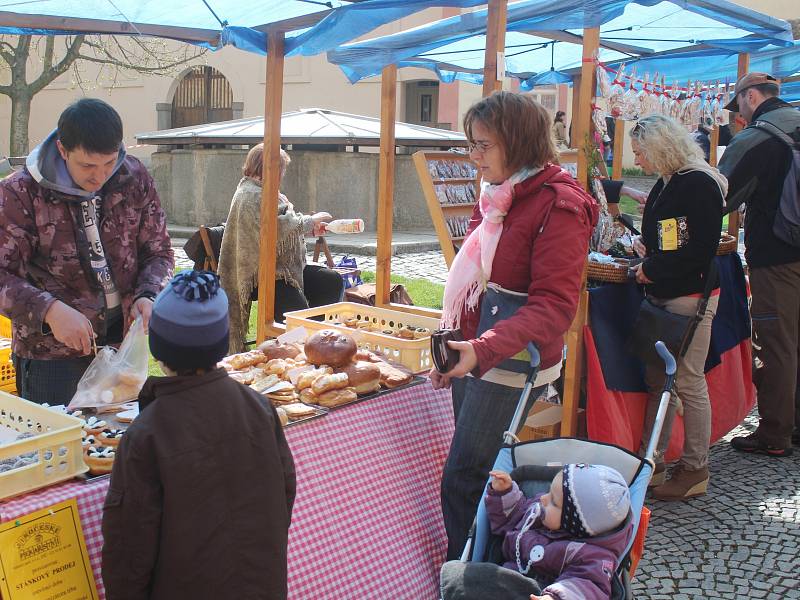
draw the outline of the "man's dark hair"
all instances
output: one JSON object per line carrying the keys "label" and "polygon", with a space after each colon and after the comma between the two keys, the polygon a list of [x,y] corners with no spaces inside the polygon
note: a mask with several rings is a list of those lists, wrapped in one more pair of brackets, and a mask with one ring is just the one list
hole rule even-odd
{"label": "man's dark hair", "polygon": [[114,108],[102,100],[91,98],[83,98],[68,106],[62,113],[58,122],[58,138],[65,150],[71,151],[79,147],[88,153],[111,154],[118,150],[123,138],[123,131],[121,118]]}
{"label": "man's dark hair", "polygon": [[779,94],[779,85],[776,83],[764,83],[760,84],[754,85],[746,89],[752,89],[756,90],[762,94],[767,97],[777,97]]}

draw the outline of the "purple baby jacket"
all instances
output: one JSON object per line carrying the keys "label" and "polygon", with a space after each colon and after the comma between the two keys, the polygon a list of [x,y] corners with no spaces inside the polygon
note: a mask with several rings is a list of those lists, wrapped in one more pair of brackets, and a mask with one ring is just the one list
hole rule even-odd
{"label": "purple baby jacket", "polygon": [[[629,517],[625,526],[606,535],[582,539],[572,538],[568,532],[548,530],[541,522],[543,514],[542,510],[532,525],[520,539],[520,561],[524,570],[529,560],[534,559],[529,570],[526,574],[541,581],[552,581],[542,592],[560,600],[609,600],[611,591],[611,578],[617,566],[617,561],[633,532],[633,525]],[[484,499],[493,534],[504,536],[502,547],[505,567],[517,571],[515,543],[529,510],[539,502],[540,494],[533,498],[525,498],[517,484],[513,482],[512,488],[504,493],[495,492],[489,485]]]}

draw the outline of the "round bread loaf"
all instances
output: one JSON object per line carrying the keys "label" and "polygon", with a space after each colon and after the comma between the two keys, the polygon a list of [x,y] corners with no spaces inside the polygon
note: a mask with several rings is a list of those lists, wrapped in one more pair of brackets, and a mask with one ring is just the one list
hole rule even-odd
{"label": "round bread loaf", "polygon": [[257,350],[264,354],[267,360],[278,359],[284,359],[289,358],[293,359],[301,353],[301,349],[297,346],[293,344],[284,344],[272,339],[264,342],[257,347]]}
{"label": "round bread loaf", "polygon": [[339,369],[339,372],[346,373],[348,377],[349,386],[353,387],[358,395],[368,394],[376,391],[380,389],[380,385],[381,371],[377,364],[366,361],[352,362]]}
{"label": "round bread loaf", "polygon": [[352,361],[357,349],[355,341],[349,336],[335,330],[327,329],[316,332],[308,338],[305,344],[304,351],[308,362],[317,365],[328,365],[334,367],[342,366]]}

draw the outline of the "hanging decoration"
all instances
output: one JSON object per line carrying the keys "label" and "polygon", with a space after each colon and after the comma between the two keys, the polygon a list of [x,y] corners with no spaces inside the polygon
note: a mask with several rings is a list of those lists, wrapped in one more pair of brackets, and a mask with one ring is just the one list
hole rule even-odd
{"label": "hanging decoration", "polygon": [[[727,124],[729,115],[723,108],[731,98],[731,81],[727,79],[723,82],[704,83],[698,80],[688,81],[684,87],[674,81],[668,85],[666,75],[655,73],[651,78],[650,73],[644,73],[643,78],[637,78],[635,65],[627,75],[624,62],[615,71],[597,61],[597,77],[599,93],[598,102],[604,99],[607,109],[597,117],[593,114],[596,124],[603,120],[606,115],[625,120],[635,120],[653,114],[662,114],[670,117],[683,124],[690,132],[701,126],[707,128]],[[604,132],[605,125],[596,128]],[[609,80],[612,73],[614,80]]]}

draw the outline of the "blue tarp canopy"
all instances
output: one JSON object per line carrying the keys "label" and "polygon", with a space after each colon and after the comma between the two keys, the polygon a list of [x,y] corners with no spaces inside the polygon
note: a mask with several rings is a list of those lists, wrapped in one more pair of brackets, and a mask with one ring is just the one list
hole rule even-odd
{"label": "blue tarp canopy", "polygon": [[793,81],[785,83],[781,85],[781,98],[789,102],[797,103],[800,102],[800,73],[794,76],[798,78]]}
{"label": "blue tarp canopy", "polygon": [[0,34],[74,35],[80,33],[143,35],[174,39],[217,49],[228,44],[247,51],[266,54],[266,30],[277,23],[287,30],[286,54],[316,54],[366,34],[377,27],[430,7],[453,7],[468,8],[484,4],[485,0],[366,0],[358,3],[339,0],[260,0],[256,3],[236,0],[80,0],[0,0]]}
{"label": "blue tarp canopy", "polygon": [[[767,47],[778,48],[792,45],[791,27],[786,22],[745,8],[724,0],[567,0],[559,2],[548,0],[524,0],[508,4],[506,51],[508,72],[523,79],[536,76],[536,83],[562,82],[571,78],[568,72],[581,66],[581,38],[584,28],[599,27],[601,32],[601,49],[599,59],[603,62],[636,58],[683,49],[718,49],[724,53],[753,52]],[[352,82],[377,74],[387,65],[423,67],[435,71],[446,81],[455,78],[480,81],[485,43],[487,9],[477,11],[442,20],[400,33],[344,45],[328,53],[329,61],[339,65]]]}

